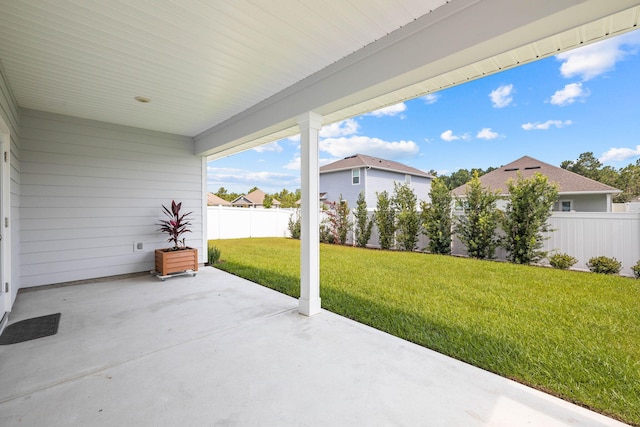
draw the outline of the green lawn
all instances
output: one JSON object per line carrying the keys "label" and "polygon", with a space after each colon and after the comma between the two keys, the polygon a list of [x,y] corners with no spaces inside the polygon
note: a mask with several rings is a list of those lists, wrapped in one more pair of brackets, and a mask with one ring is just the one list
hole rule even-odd
{"label": "green lawn", "polygon": [[[382,251],[321,244],[321,295],[323,308],[485,369],[545,391],[635,425],[640,425],[640,281],[628,278],[558,270],[427,254]],[[299,240],[268,238],[210,241],[223,251],[219,268],[295,297],[299,297]]]}

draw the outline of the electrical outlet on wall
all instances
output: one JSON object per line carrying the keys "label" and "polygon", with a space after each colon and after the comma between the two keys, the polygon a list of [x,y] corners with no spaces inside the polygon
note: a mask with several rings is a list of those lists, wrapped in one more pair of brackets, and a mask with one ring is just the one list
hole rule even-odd
{"label": "electrical outlet on wall", "polygon": [[134,242],[133,245],[133,251],[136,252],[144,252],[144,246],[143,242]]}

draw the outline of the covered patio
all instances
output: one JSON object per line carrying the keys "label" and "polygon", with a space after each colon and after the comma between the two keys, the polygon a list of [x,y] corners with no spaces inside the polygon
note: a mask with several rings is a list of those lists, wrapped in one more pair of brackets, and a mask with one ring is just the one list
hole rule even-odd
{"label": "covered patio", "polygon": [[[0,2],[0,224],[0,328],[29,317],[62,312],[61,328],[56,336],[0,348],[0,425],[567,425],[616,425],[614,421],[323,311],[320,299],[318,220],[318,133],[323,126],[633,30],[640,21],[640,0],[474,0],[222,1],[187,1],[16,0]],[[221,272],[205,268],[196,278],[177,278],[162,284],[147,275],[117,281],[109,278],[154,269],[154,250],[168,246],[157,227],[162,205],[177,199],[194,215],[188,245],[199,250],[199,263],[206,262],[206,214],[207,162],[301,133],[302,251],[299,302]],[[100,279],[106,280],[27,292],[29,288]]]}
{"label": "covered patio", "polygon": [[323,310],[321,316],[303,317],[297,311],[297,300],[224,272],[206,266],[195,278],[183,277],[161,282],[149,275],[21,292],[11,317],[17,320],[58,312],[62,313],[58,334],[0,348],[0,379],[11,386],[0,391],[0,426],[134,425],[139,426],[209,425],[214,426],[386,426],[390,425],[467,426],[620,426],[625,424]]}

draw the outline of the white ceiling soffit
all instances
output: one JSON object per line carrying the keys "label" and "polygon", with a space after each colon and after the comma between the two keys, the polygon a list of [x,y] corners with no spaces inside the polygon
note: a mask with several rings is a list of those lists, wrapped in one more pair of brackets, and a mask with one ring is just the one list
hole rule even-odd
{"label": "white ceiling soffit", "polygon": [[535,1],[523,0],[453,0],[447,4],[270,98],[196,137],[196,152],[208,155],[211,160],[299,133],[295,119],[299,113],[314,111],[324,116],[325,125],[449,87],[635,29],[640,21],[640,0],[621,0],[613,1],[591,0],[582,1],[564,0]]}
{"label": "white ceiling soffit", "polygon": [[[185,135],[194,136],[262,101],[444,4],[447,0],[180,0],[176,1],[164,0],[0,0],[0,60],[18,105],[22,107]],[[149,98],[151,102],[143,105],[133,100],[137,95]]]}

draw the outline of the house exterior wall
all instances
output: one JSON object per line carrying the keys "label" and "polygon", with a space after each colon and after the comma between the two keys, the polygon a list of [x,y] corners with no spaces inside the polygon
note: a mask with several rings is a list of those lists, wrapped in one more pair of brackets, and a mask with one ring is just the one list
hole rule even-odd
{"label": "house exterior wall", "polygon": [[[394,182],[405,183],[405,174],[370,168],[360,168],[360,185],[352,185],[352,174],[351,170],[347,170],[332,172],[328,172],[320,174],[320,192],[326,192],[326,202],[338,201],[341,193],[344,200],[348,200],[348,206],[355,210],[357,199],[361,191],[365,191],[365,198],[368,209],[373,210],[377,204],[377,198],[376,194],[386,190],[391,198],[394,192]],[[428,201],[431,184],[431,178],[412,176],[410,185],[419,200]]]}
{"label": "house exterior wall", "polygon": [[[397,182],[401,184],[405,182],[405,174],[375,169],[369,169],[366,171],[367,195],[366,199],[368,208],[374,209],[377,204],[377,200],[376,193],[387,191],[390,197],[394,194],[394,183]],[[428,194],[431,186],[431,178],[412,176],[410,186],[416,195],[419,201],[430,201]]]}
{"label": "house exterior wall", "polygon": [[[23,287],[27,287],[144,271],[154,270],[154,249],[168,246],[165,236],[157,231],[157,221],[163,217],[161,206],[174,200],[183,202],[183,210],[192,211],[192,232],[186,235],[188,245],[198,249],[200,262],[204,262],[203,225],[203,169],[205,162],[193,153],[193,142],[190,138],[31,110],[21,110],[21,193],[20,197],[21,231],[20,273]],[[134,252],[134,242],[143,242],[143,251]]]}
{"label": "house exterior wall", "polygon": [[10,167],[10,213],[11,251],[11,275],[10,280],[11,302],[15,301],[17,293],[21,285],[20,280],[20,213],[19,208],[20,204],[20,116],[19,109],[6,79],[0,63],[0,114],[10,130],[10,157],[9,161]]}
{"label": "house exterior wall", "polygon": [[351,170],[347,170],[332,172],[328,172],[320,174],[319,187],[319,192],[327,192],[325,202],[337,202],[342,194],[342,198],[347,201],[349,208],[354,209],[356,206],[357,199],[361,191],[365,191],[367,187],[365,175],[362,168],[360,168],[360,184],[356,185],[352,185],[352,174]]}
{"label": "house exterior wall", "polygon": [[574,195],[558,195],[558,201],[554,202],[553,211],[560,211],[559,202],[561,200],[573,200],[573,210],[576,212],[607,212],[608,204],[606,194],[578,194]]}

